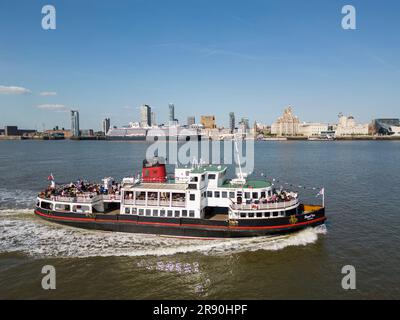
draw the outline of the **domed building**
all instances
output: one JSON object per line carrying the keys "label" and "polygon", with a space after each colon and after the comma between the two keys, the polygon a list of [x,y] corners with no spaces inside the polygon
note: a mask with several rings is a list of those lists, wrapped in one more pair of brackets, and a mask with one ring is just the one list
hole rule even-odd
{"label": "domed building", "polygon": [[271,134],[273,134],[279,136],[294,136],[298,135],[299,131],[299,126],[300,122],[298,117],[294,116],[293,111],[293,109],[290,105],[288,108],[284,109],[284,114],[280,117],[272,124],[271,129]]}
{"label": "domed building", "polygon": [[368,135],[369,133],[369,128],[368,124],[357,124],[353,116],[348,116],[347,118],[344,114],[339,114],[339,119],[338,123],[336,127],[335,134],[337,136],[341,136],[362,135]]}

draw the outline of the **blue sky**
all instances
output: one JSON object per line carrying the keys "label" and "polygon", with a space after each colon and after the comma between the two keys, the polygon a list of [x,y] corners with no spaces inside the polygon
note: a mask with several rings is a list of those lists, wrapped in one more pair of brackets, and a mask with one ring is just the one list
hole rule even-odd
{"label": "blue sky", "polygon": [[[8,94],[0,93],[0,126],[15,124],[21,127],[40,129],[58,126],[69,128],[69,114],[64,111],[73,108],[80,110],[81,127],[99,129],[103,117],[110,116],[113,125],[122,125],[138,119],[138,106],[146,102],[155,108],[158,123],[166,121],[169,101],[175,104],[177,117],[184,123],[188,115],[215,114],[219,125],[228,125],[228,112],[234,111],[238,119],[243,116],[269,124],[279,116],[285,106],[291,104],[302,121],[336,122],[338,112],[354,115],[357,121],[368,122],[375,117],[399,117],[400,80],[399,1],[273,0],[236,1],[232,0],[168,0],[64,1],[2,0],[0,4],[0,85],[8,89]],[[41,28],[41,7],[47,4],[55,5],[57,12],[57,30],[45,31]],[[348,3],[357,8],[357,30],[342,30],[341,25],[341,8]],[[37,107],[44,105],[57,105],[57,111]],[[19,87],[30,90],[24,93],[9,87]],[[44,92],[53,92],[53,95],[39,95]]]}

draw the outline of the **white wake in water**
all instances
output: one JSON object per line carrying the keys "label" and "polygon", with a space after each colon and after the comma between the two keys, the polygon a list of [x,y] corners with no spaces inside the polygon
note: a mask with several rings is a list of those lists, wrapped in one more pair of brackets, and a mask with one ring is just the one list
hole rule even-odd
{"label": "white wake in water", "polygon": [[265,250],[272,251],[279,250],[292,246],[305,246],[316,242],[319,234],[327,233],[325,226],[307,229],[291,235],[270,238],[266,237],[222,240],[186,240],[146,235],[97,231],[89,231],[50,223],[33,216],[33,210],[29,209],[19,210],[2,209],[0,213],[0,252],[17,252],[40,257],[76,257],[80,258],[102,256],[163,256],[194,252],[209,255],[223,255],[242,252]]}

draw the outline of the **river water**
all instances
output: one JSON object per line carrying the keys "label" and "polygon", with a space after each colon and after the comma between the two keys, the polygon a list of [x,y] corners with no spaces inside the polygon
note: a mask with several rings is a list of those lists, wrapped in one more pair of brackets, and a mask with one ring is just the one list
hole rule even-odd
{"label": "river water", "polygon": [[[67,298],[90,299],[333,299],[400,299],[400,293],[400,199],[400,142],[256,142],[254,178],[269,176],[279,179],[276,184],[292,183],[297,186],[325,187],[328,223],[316,229],[308,229],[285,237],[225,240],[180,240],[155,236],[89,231],[48,223],[34,216],[32,208],[36,194],[47,185],[46,177],[52,172],[58,181],[68,182],[83,178],[97,181],[108,175],[118,179],[138,173],[148,145],[140,142],[72,141],[1,141],[0,147],[0,298],[45,299]],[[56,290],[46,291],[41,288],[41,270],[44,265],[54,265],[57,274]],[[345,264],[355,266],[357,290],[342,290],[342,268]],[[321,199],[316,197],[317,190],[300,188],[300,194],[309,202],[320,203]]]}

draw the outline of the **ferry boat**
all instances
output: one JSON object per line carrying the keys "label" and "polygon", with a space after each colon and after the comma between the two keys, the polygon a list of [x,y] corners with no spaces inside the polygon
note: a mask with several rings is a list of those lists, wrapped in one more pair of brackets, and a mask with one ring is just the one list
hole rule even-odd
{"label": "ferry boat", "polygon": [[[176,167],[173,178],[167,177],[165,161],[157,157],[149,160],[144,160],[141,176],[136,178],[128,177],[118,183],[112,178],[106,178],[98,184],[81,181],[65,185],[56,185],[52,174],[49,178],[51,185],[38,195],[34,213],[38,216],[46,220],[74,227],[110,231],[171,236],[175,237],[208,239],[223,238],[250,237],[283,234],[323,224],[326,220],[324,201],[322,205],[301,203],[297,193],[278,189],[269,180],[249,180],[241,170],[237,178],[229,180],[226,176],[228,167],[223,165],[213,165],[195,164],[185,167]],[[324,196],[324,191],[319,192]]]}

